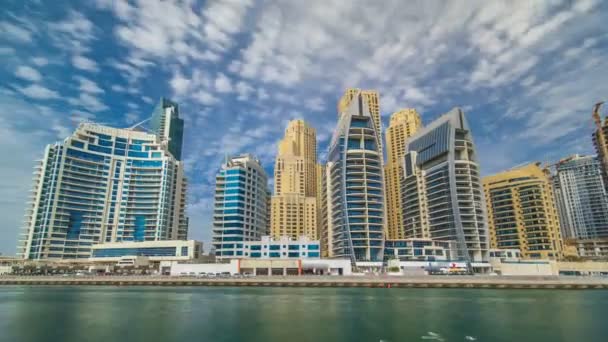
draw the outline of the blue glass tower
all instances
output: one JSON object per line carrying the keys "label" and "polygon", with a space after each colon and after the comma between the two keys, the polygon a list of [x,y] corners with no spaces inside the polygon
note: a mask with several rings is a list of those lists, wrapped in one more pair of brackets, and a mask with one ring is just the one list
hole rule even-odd
{"label": "blue glass tower", "polygon": [[160,138],[163,143],[167,144],[168,150],[177,160],[181,160],[182,152],[184,121],[179,116],[179,109],[178,104],[162,97],[159,103],[154,110],[151,119],[151,127],[154,133]]}
{"label": "blue glass tower", "polygon": [[216,188],[213,221],[213,244],[217,258],[238,258],[243,256],[243,241],[259,241],[263,235],[268,235],[269,228],[268,217],[269,210],[268,205],[269,200],[267,186],[267,175],[258,160],[248,154],[229,159],[222,166],[216,177]]}

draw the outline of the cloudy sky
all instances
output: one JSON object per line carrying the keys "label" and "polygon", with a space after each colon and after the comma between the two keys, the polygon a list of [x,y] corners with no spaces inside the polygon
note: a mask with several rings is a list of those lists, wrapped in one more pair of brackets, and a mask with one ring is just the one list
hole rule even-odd
{"label": "cloudy sky", "polygon": [[179,102],[186,125],[184,153],[191,186],[189,199],[190,231],[193,238],[209,241],[214,177],[225,154],[251,152],[259,157],[270,174],[277,143],[289,119],[304,118],[317,129],[320,157],[324,156],[330,134],[336,123],[336,102],[346,86],[379,90],[381,97],[381,109],[385,126],[392,111],[405,107],[416,107],[426,123],[457,105],[466,110],[480,154],[483,173],[488,174],[528,161],[553,161],[573,153],[592,153],[590,110],[596,101],[608,98],[608,35],[607,31],[608,3],[597,0],[505,1],[282,1],[262,0],[158,1],[154,0],[40,1],[4,0],[0,16],[0,165],[0,253],[13,254],[21,223],[34,160],[41,157],[45,145],[67,137],[80,120],[86,119],[124,128],[146,118],[162,95]]}

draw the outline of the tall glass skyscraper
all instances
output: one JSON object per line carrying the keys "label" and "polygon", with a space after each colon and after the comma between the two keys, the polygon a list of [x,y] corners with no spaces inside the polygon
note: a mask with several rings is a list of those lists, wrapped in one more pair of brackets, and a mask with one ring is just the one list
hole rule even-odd
{"label": "tall glass skyscraper", "polygon": [[182,152],[184,121],[179,116],[179,109],[178,104],[162,97],[153,112],[151,120],[151,126],[153,131],[160,138],[160,142],[167,145],[168,150],[177,160],[181,160]]}
{"label": "tall glass skyscraper", "polygon": [[268,178],[266,173],[258,160],[250,155],[243,155],[228,159],[222,166],[216,177],[216,189],[214,201],[213,228],[212,241],[217,258],[238,258],[243,256],[243,241],[257,241],[269,233],[269,207]]}
{"label": "tall glass skyscraper", "polygon": [[108,242],[187,239],[188,221],[185,215],[186,191],[186,180],[183,173],[183,165],[160,142],[156,135],[133,129],[120,129],[89,123],[81,123],[73,134],[62,142],[48,145],[43,158],[36,166],[31,197],[26,213],[26,221],[17,253],[27,259],[66,259],[89,258],[92,244]]}
{"label": "tall glass skyscraper", "polygon": [[404,158],[404,175],[402,191],[403,218],[406,238],[430,238],[436,240],[456,241],[459,249],[459,257],[465,260],[478,262],[488,260],[489,238],[485,200],[479,172],[479,166],[471,132],[462,110],[456,108],[440,117],[411,137],[406,143],[406,154]]}
{"label": "tall glass skyscraper", "polygon": [[553,178],[555,195],[562,231],[563,238],[585,239],[594,238],[608,238],[608,197],[602,175],[601,163],[597,158],[590,156],[583,156],[575,155],[558,162],[555,168],[555,174]]}
{"label": "tall glass skyscraper", "polygon": [[328,219],[327,226],[328,236],[326,240],[329,257],[349,257],[354,262],[367,261],[382,261],[383,257],[385,218],[384,211],[385,206],[384,197],[383,161],[381,149],[381,133],[370,109],[369,97],[357,91],[341,112],[336,130],[330,144],[326,168],[327,210]]}

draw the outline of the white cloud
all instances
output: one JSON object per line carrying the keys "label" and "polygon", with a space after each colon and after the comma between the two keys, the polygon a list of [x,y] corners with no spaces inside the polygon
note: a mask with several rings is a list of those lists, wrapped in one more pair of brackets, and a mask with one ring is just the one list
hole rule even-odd
{"label": "white cloud", "polygon": [[48,64],[49,64],[49,62],[47,58],[43,57],[34,57],[31,59],[34,64],[38,66],[44,66]]}
{"label": "white cloud", "polygon": [[319,97],[314,97],[316,98],[307,99],[305,102],[305,107],[311,110],[316,111],[321,111],[325,109],[325,103],[323,99]]}
{"label": "white cloud", "polygon": [[155,101],[151,98],[147,96],[143,96],[142,99],[145,102],[149,104],[153,104],[154,102]]}
{"label": "white cloud", "polygon": [[232,44],[232,40],[231,36],[241,30],[247,10],[252,5],[252,1],[248,0],[223,0],[210,2],[208,7],[203,12],[203,16],[205,23],[202,30],[206,40],[213,47],[221,50],[227,48]]}
{"label": "white cloud", "polygon": [[130,112],[125,115],[125,122],[128,124],[132,124],[136,123],[139,119],[139,115],[136,113]]}
{"label": "white cloud", "polygon": [[38,71],[31,67],[27,66],[19,66],[15,72],[15,75],[20,78],[30,81],[35,82],[40,81],[42,78],[41,74]]}
{"label": "white cloud", "polygon": [[227,77],[222,73],[218,73],[218,74],[215,80],[215,89],[220,93],[228,93],[233,91],[233,90],[230,79]]}
{"label": "white cloud", "polygon": [[176,72],[178,73],[175,73],[170,81],[170,85],[175,95],[180,96],[185,94],[188,90],[190,86],[192,80],[185,78],[180,72]]}
{"label": "white cloud", "polygon": [[74,54],[82,54],[82,53],[90,50],[89,43],[96,38],[94,31],[95,31],[95,26],[86,16],[79,12],[74,10],[69,10],[66,18],[57,22],[48,23],[48,32],[52,42],[56,47]]}
{"label": "white cloud", "polygon": [[33,84],[27,87],[18,89],[21,93],[33,99],[38,99],[43,100],[54,99],[59,98],[59,94],[55,91],[39,85],[37,84]]}
{"label": "white cloud", "polygon": [[78,106],[86,110],[89,110],[95,112],[104,111],[109,108],[97,98],[92,95],[88,93],[82,92],[78,98],[72,98],[68,99],[68,103],[74,106]]}
{"label": "white cloud", "polygon": [[206,91],[201,89],[192,95],[192,98],[196,101],[204,105],[212,105],[218,102],[218,100],[215,96],[210,93]]}
{"label": "white cloud", "polygon": [[32,33],[27,29],[9,22],[0,22],[0,30],[1,36],[5,37],[12,40],[23,42],[27,43],[32,41]]}
{"label": "white cloud", "polygon": [[99,87],[96,83],[82,76],[76,76],[73,78],[79,82],[79,90],[83,92],[93,94],[97,94],[104,93],[105,91]]}
{"label": "white cloud", "polygon": [[72,62],[75,67],[82,70],[88,71],[95,72],[99,71],[99,69],[96,62],[88,58],[81,55],[77,55],[72,57]]}
{"label": "white cloud", "polygon": [[249,99],[250,94],[252,93],[254,89],[247,83],[242,81],[240,81],[236,83],[236,91],[238,95],[237,99],[241,101],[245,101]]}

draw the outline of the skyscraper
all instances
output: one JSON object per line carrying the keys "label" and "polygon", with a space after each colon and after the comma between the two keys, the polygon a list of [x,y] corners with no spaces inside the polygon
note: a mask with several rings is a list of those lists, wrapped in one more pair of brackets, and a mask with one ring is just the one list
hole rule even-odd
{"label": "skyscraper", "polygon": [[216,177],[216,189],[214,201],[213,228],[212,241],[217,259],[243,257],[243,241],[258,241],[263,236],[268,234],[268,178],[266,173],[258,160],[250,155],[241,155],[227,160],[222,166]]}
{"label": "skyscraper", "polygon": [[404,109],[392,114],[389,126],[386,131],[387,155],[387,162],[385,168],[387,216],[387,230],[389,239],[402,239],[406,238],[403,222],[402,209],[402,201],[401,184],[403,177],[403,157],[405,154],[405,144],[408,138],[415,134],[422,125],[420,117],[415,109]]}
{"label": "skyscraper", "polygon": [[485,261],[488,256],[489,240],[484,196],[479,174],[479,166],[471,132],[462,110],[455,108],[420,130],[406,142],[404,161],[404,176],[402,192],[402,200],[405,235],[409,238],[431,238],[435,240],[447,240],[457,241],[459,257],[469,261]]}
{"label": "skyscraper", "polygon": [[349,108],[353,100],[357,99],[365,100],[366,109],[371,115],[374,127],[379,134],[380,143],[379,144],[379,149],[383,159],[383,150],[382,129],[381,116],[379,104],[379,95],[377,91],[373,90],[363,90],[355,88],[348,88],[338,102],[338,114],[339,116]]}
{"label": "skyscraper", "polygon": [[187,239],[188,223],[185,213],[186,191],[186,180],[183,173],[183,166],[154,135],[133,129],[120,129],[89,123],[81,123],[73,134],[62,142],[47,146],[43,158],[36,167],[30,204],[27,209],[26,221],[18,254],[27,259],[64,259],[89,258],[92,244],[107,242]]}
{"label": "skyscraper", "polygon": [[341,101],[342,110],[330,144],[326,169],[326,177],[328,224],[327,230],[329,235],[328,244],[329,255],[333,257],[349,257],[353,262],[364,261],[383,261],[384,227],[384,192],[383,161],[381,149],[381,133],[375,120],[376,116],[371,109],[377,106],[377,93],[373,103],[370,103],[370,96],[363,92],[357,90],[350,98],[347,106]]}
{"label": "skyscraper", "polygon": [[600,114],[600,109],[603,103],[604,102],[599,102],[594,107],[592,116],[596,127],[592,137],[594,146],[600,163],[604,185],[606,187],[608,187],[608,118],[605,118],[603,123]]}
{"label": "skyscraper", "polygon": [[183,139],[184,120],[179,117],[179,109],[178,104],[162,97],[159,103],[153,112],[151,120],[151,126],[153,131],[159,138],[162,144],[166,144],[168,149],[177,160],[181,160]]}
{"label": "skyscraper", "polygon": [[502,249],[519,249],[524,258],[547,259],[556,259],[561,257],[563,248],[557,211],[551,181],[547,171],[542,169],[536,164],[530,164],[483,178],[483,182],[487,204],[488,219],[491,239],[491,247]]}
{"label": "skyscraper", "polygon": [[583,156],[575,155],[557,162],[555,169],[555,174],[553,178],[555,194],[562,231],[563,238],[585,239],[594,238],[608,238],[608,197],[602,176],[601,165],[598,159],[591,156]]}
{"label": "skyscraper", "polygon": [[276,238],[287,236],[297,240],[302,234],[311,239],[317,239],[317,226],[318,222],[317,209],[317,196],[316,131],[302,120],[294,120],[289,123],[285,132],[285,136],[279,143],[274,172],[274,194],[271,200],[271,235]]}

